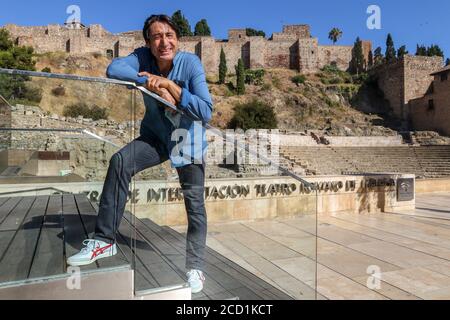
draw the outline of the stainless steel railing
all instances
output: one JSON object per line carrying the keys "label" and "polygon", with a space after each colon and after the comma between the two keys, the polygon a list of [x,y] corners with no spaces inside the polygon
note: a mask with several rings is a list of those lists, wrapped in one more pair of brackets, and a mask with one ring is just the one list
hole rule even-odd
{"label": "stainless steel railing", "polygon": [[[141,86],[139,86],[132,82],[96,77],[87,77],[69,74],[61,74],[40,72],[0,68],[0,74],[17,75],[55,79],[59,79],[79,81],[92,82],[119,85],[138,90],[160,102],[167,107],[188,118],[194,121],[199,121],[190,115],[179,109],[174,105],[161,98],[161,97]],[[202,126],[214,134],[222,138],[226,142],[236,145],[237,148],[259,158],[263,162],[273,168],[274,168],[300,182],[306,187],[312,190],[316,190],[316,185],[307,181],[283,166],[251,149],[248,145],[240,143],[236,140],[229,137],[223,131],[208,124],[202,123]],[[95,137],[95,138],[112,144],[113,143],[85,130],[85,133]],[[31,130],[29,129],[15,129],[18,130]]]}

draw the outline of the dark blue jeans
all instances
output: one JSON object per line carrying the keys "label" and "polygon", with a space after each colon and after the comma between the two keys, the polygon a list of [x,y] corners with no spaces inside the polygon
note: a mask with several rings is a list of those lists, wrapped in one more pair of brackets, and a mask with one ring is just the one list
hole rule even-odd
{"label": "dark blue jeans", "polygon": [[[124,213],[131,178],[137,173],[146,169],[160,164],[168,160],[168,155],[161,143],[155,139],[140,137],[127,145],[111,158],[107,176],[104,184],[99,206],[99,211],[97,219],[94,238],[109,243],[115,243],[118,229]],[[205,164],[191,164],[177,169],[182,190],[188,219],[188,226],[186,244],[186,268],[203,270],[207,230],[207,219],[204,201]]]}

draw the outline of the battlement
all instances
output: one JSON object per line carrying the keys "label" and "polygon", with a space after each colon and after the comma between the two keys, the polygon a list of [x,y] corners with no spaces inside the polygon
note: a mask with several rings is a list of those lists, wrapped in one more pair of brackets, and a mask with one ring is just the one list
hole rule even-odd
{"label": "battlement", "polygon": [[[207,73],[217,73],[221,48],[225,51],[228,66],[232,68],[237,65],[238,59],[242,58],[246,68],[285,68],[294,69],[304,73],[316,72],[325,65],[334,64],[343,70],[347,70],[351,60],[352,46],[320,46],[317,38],[311,37],[311,29],[309,25],[300,24],[296,25],[283,25],[282,32],[274,33],[270,39],[259,36],[247,36],[245,28],[229,29],[228,34],[228,40],[221,40],[210,37],[184,37],[180,39],[180,49],[198,55],[202,61]],[[100,53],[111,58],[129,55],[134,49],[146,45],[140,31],[132,31],[115,34],[110,33],[99,24],[92,24],[88,26],[76,22],[64,25],[52,24],[46,26],[26,27],[11,24],[4,26],[10,33],[15,43],[19,45],[33,46],[37,53],[61,51],[73,54]],[[363,44],[366,58],[371,47],[371,43],[366,40]]]}
{"label": "battlement", "polygon": [[291,34],[295,35],[300,38],[311,38],[310,27],[309,25],[299,24],[301,25],[287,25],[283,26],[283,30],[282,33],[287,34]]}
{"label": "battlement", "polygon": [[228,40],[231,41],[235,42],[236,41],[244,41],[248,39],[248,38],[246,34],[246,29],[230,29],[228,32]]}

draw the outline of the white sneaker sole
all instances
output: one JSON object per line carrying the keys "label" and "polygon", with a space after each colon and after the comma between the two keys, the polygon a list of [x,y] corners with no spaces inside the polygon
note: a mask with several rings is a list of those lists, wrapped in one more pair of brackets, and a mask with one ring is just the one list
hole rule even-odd
{"label": "white sneaker sole", "polygon": [[74,261],[70,262],[68,258],[67,263],[70,266],[77,267],[82,266],[89,265],[100,259],[111,257],[117,254],[117,250],[116,252],[112,252],[114,253],[100,255],[90,260],[81,261],[83,260],[78,261]]}
{"label": "white sneaker sole", "polygon": [[191,293],[196,294],[196,293],[200,293],[203,289],[203,284],[200,286],[202,287],[194,288],[191,287]]}

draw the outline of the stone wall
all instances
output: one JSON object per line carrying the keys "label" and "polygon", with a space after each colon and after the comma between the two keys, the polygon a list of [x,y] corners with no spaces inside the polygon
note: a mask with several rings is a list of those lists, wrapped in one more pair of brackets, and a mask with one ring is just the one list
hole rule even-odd
{"label": "stone wall", "polygon": [[289,25],[283,26],[283,30],[282,33],[285,34],[291,34],[301,39],[306,39],[311,37],[310,27],[311,26],[307,25],[302,24],[304,25]]}
{"label": "stone wall", "polygon": [[[217,74],[221,48],[226,52],[228,71],[234,74],[234,67],[240,57],[247,68],[287,68],[297,70],[303,73],[311,73],[316,72],[325,65],[335,62],[337,66],[343,70],[347,70],[351,59],[352,46],[319,46],[317,38],[311,37],[309,25],[286,25],[281,33],[273,33],[272,38],[268,40],[260,36],[248,37],[245,29],[231,29],[228,33],[228,40],[217,40],[212,37],[183,37],[180,41],[180,49],[198,55],[201,59],[207,73]],[[88,26],[68,27],[57,25],[50,25],[43,27],[24,27],[10,24],[3,27],[10,32],[15,42],[20,45],[26,45],[34,47],[37,53],[61,51],[75,54],[98,53],[111,57],[126,56],[135,49],[145,44],[140,32],[136,31],[113,34],[104,29],[101,25],[95,24]],[[364,47],[366,58],[372,43],[365,41]]]}
{"label": "stone wall", "polygon": [[409,108],[411,116],[411,122],[415,129],[420,130],[431,130],[436,131],[444,135],[450,136],[450,69],[447,73],[447,80],[441,81],[441,74],[435,75],[431,90],[421,98],[411,100],[409,103]]}
{"label": "stone wall", "polygon": [[389,102],[390,106],[395,114],[401,119],[406,121],[410,117],[407,105],[410,100],[421,97],[426,93],[434,78],[430,74],[442,68],[443,64],[443,58],[439,57],[427,57],[406,55],[404,58],[392,63],[379,66],[373,69],[371,73],[375,74],[378,80],[378,86],[384,92],[384,96]]}
{"label": "stone wall", "polygon": [[384,98],[389,102],[389,106],[398,117],[404,118],[403,114],[402,116],[404,105],[404,72],[403,61],[398,62],[384,65],[372,69],[372,73],[376,74],[378,86],[384,94]]}
{"label": "stone wall", "polygon": [[426,179],[416,180],[416,194],[430,193],[443,192],[450,192],[450,178],[441,178],[437,179]]}
{"label": "stone wall", "polygon": [[319,59],[320,63],[319,67],[322,68],[327,65],[335,64],[339,69],[344,70],[348,69],[349,65],[348,61],[351,61],[352,57],[352,48],[347,46],[319,46]]}
{"label": "stone wall", "polygon": [[[8,102],[0,95],[0,128],[10,128],[11,126],[11,108]],[[11,132],[4,131],[0,131],[0,150],[9,147],[11,138]]]}
{"label": "stone wall", "polygon": [[[372,176],[339,176],[309,177],[308,181],[319,188],[317,200],[316,194],[299,182],[291,178],[285,177],[262,177],[250,179],[207,179],[205,185],[205,203],[209,222],[224,222],[258,220],[309,215],[313,217],[317,214],[327,214],[352,213],[359,214],[369,212],[398,212],[415,209],[415,199],[401,202],[397,195],[397,191],[399,178],[408,178],[414,180],[414,175],[387,174]],[[140,218],[148,218],[161,225],[173,226],[186,224],[186,213],[182,193],[178,182],[156,181],[138,181],[131,197],[135,206],[135,214]],[[85,193],[93,201],[99,200],[102,189],[102,182],[96,183],[80,183],[34,184],[35,189],[52,188],[73,193]],[[22,190],[24,186],[2,184],[0,188],[0,192],[10,192]],[[49,191],[34,191],[33,195],[48,194]],[[27,195],[24,191],[21,196]]]}
{"label": "stone wall", "polygon": [[428,90],[434,77],[430,74],[442,68],[444,64],[444,61],[442,57],[432,57],[410,56],[405,56],[404,63],[404,72],[405,86],[404,103],[407,104],[410,100],[424,96]]}
{"label": "stone wall", "polygon": [[85,29],[84,27],[77,29],[69,28],[59,25],[49,25],[45,27],[24,27],[10,24],[3,27],[9,31],[12,36],[14,41],[19,45],[25,45],[34,47],[37,53],[55,52],[60,51],[77,54],[96,53],[100,53],[106,56],[116,57],[121,56],[126,56],[136,48],[144,45],[144,41],[135,39],[134,37],[120,34],[115,35],[110,33],[100,25],[91,25]]}
{"label": "stone wall", "polygon": [[[329,145],[319,144],[316,141],[311,135],[307,135],[303,132],[287,132],[281,131],[277,133],[273,133],[276,137],[271,137],[271,130],[255,130],[255,134],[267,133],[267,140],[276,142],[281,147],[325,147],[334,146],[338,147],[381,146],[403,146],[403,140],[401,135],[387,136],[362,136],[358,137],[354,136],[324,136],[329,143]],[[215,134],[208,132],[207,133],[210,149],[214,149],[214,145],[218,147],[222,145],[221,138],[216,137]]]}

